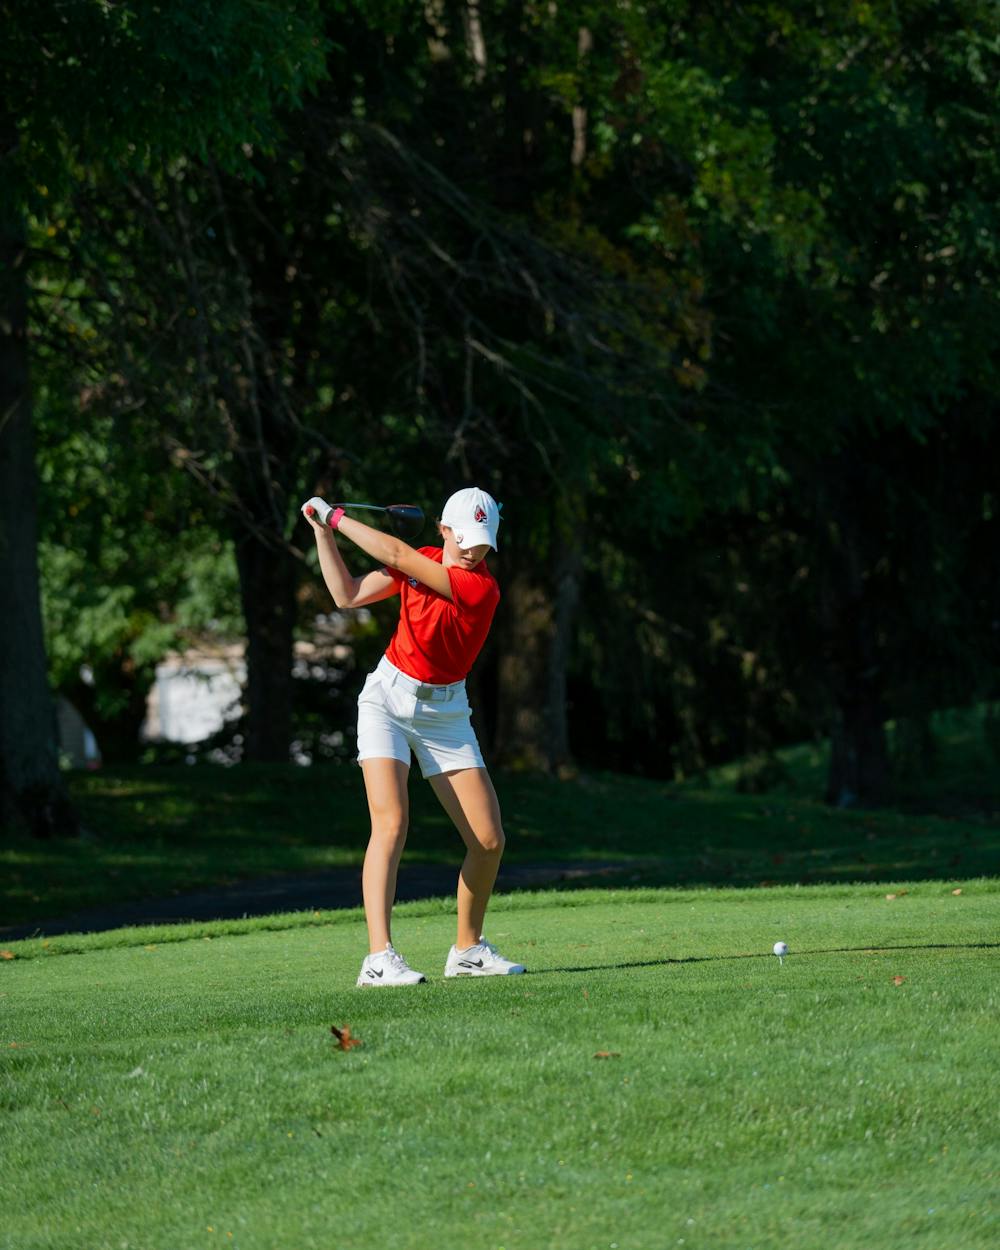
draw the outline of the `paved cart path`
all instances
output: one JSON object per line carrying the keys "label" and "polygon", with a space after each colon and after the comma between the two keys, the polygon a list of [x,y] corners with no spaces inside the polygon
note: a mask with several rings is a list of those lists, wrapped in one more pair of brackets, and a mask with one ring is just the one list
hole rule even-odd
{"label": "paved cart path", "polygon": [[[161,898],[118,903],[84,910],[67,915],[13,926],[0,925],[0,939],[10,941],[31,937],[96,932],[130,926],[251,917],[287,912],[357,907],[362,903],[360,866],[303,875],[281,875]],[[616,877],[637,872],[636,863],[619,861],[578,861],[502,866],[497,884],[497,891],[532,888],[598,877]],[[403,866],[399,870],[397,897],[400,901],[452,895],[456,888],[458,868],[433,865]]]}

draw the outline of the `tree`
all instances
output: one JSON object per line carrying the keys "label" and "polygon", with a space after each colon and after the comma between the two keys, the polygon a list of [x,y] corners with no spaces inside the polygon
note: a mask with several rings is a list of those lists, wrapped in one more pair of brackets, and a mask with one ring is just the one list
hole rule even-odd
{"label": "tree", "polygon": [[[721,693],[729,705],[739,695],[749,729],[760,656],[769,656],[767,688],[786,703],[788,729],[811,723],[834,738],[828,797],[838,803],[877,801],[889,788],[885,718],[946,688],[955,692],[992,653],[978,626],[979,662],[947,632],[961,611],[954,579],[941,570],[966,566],[968,547],[990,509],[988,487],[977,481],[961,519],[948,525],[943,496],[928,479],[946,453],[949,479],[969,480],[962,461],[982,456],[996,412],[997,251],[989,213],[1000,189],[993,131],[997,19],[994,6],[972,2],[956,6],[879,4],[811,12],[774,4],[675,5],[659,19],[630,9],[626,18],[587,11],[591,36],[584,68],[545,69],[588,128],[623,192],[600,200],[604,234],[616,218],[668,260],[701,276],[712,328],[706,380],[680,437],[683,457],[666,442],[637,468],[649,479],[648,463],[676,463],[684,484],[664,498],[696,498],[700,527],[664,550],[667,575],[649,580],[603,546],[605,568],[618,571],[617,588],[644,620],[633,705],[617,703],[609,724],[643,722],[682,739],[692,723],[695,767],[719,749],[740,750],[741,737],[710,704],[712,645],[675,604],[688,586],[711,592],[697,603],[733,656],[759,657]],[[943,682],[913,671],[914,595],[919,584],[922,650],[930,627],[953,675]],[[600,90],[601,19],[620,21],[616,90]],[[628,686],[607,633],[587,621],[587,650]],[[739,611],[711,569],[720,566],[749,590]],[[677,680],[649,681],[651,658],[678,666]],[[674,719],[652,703],[650,689],[675,692]],[[607,586],[597,577],[587,613],[607,600]],[[913,542],[915,533],[935,535],[929,547]],[[945,555],[940,545],[945,532],[957,538]]]}
{"label": "tree", "polygon": [[919,581],[931,598],[952,594],[944,578],[917,578],[923,556],[911,542],[927,506],[898,472],[957,422],[970,428],[997,406],[996,342],[1000,321],[995,233],[988,225],[1000,187],[995,132],[996,8],[971,0],[954,6],[880,4],[799,21],[794,10],[753,4],[732,10],[723,34],[701,25],[699,55],[709,65],[733,60],[745,68],[726,93],[728,106],[762,118],[773,137],[771,163],[777,184],[802,189],[804,232],[791,267],[744,230],[724,232],[742,241],[743,263],[732,243],[717,250],[725,268],[716,279],[738,294],[729,303],[731,350],[718,363],[722,377],[771,411],[782,429],[781,454],[794,510],[804,521],[819,574],[817,605],[833,748],[827,794],[831,803],[875,802],[889,791],[889,762],[883,725],[907,680],[897,664],[913,625],[886,602],[894,591],[904,604]]}
{"label": "tree", "polygon": [[[343,498],[353,485],[380,490],[412,482],[417,464],[430,476],[432,501],[472,474],[503,496],[507,485],[525,500],[554,492],[562,517],[586,495],[591,474],[585,452],[623,439],[622,403],[702,327],[676,329],[697,293],[639,277],[625,250],[608,245],[581,222],[556,225],[550,212],[528,220],[495,188],[488,144],[473,169],[461,168],[467,108],[443,107],[470,92],[494,134],[510,120],[491,116],[491,86],[485,74],[439,78],[424,46],[421,14],[405,13],[393,33],[393,57],[418,79],[399,86],[400,69],[385,65],[388,30],[338,13],[326,85],[285,122],[285,137],[274,154],[254,152],[248,171],[225,173],[208,160],[174,161],[127,182],[113,202],[98,184],[76,196],[85,236],[101,255],[79,256],[95,297],[102,302],[101,334],[117,336],[116,366],[133,431],[157,439],[146,412],[168,413],[159,438],[175,465],[198,475],[226,516],[236,539],[249,641],[249,747],[252,758],[286,758],[288,737],[288,678],[296,576],[294,536],[300,497],[324,486]],[[543,711],[556,733],[541,733],[536,682],[506,683],[502,706],[524,708],[519,738],[505,747],[538,762],[537,743],[567,741],[562,687],[579,561],[567,561],[560,609],[535,627],[537,661],[554,674]],[[508,588],[505,619],[518,624],[521,584],[571,526],[546,531],[546,512],[538,505],[517,517],[524,555]],[[508,633],[506,649],[528,674],[523,640]],[[366,118],[375,112],[398,125],[398,133]],[[664,311],[664,290],[681,306]]]}
{"label": "tree", "polygon": [[38,601],[36,491],[31,409],[28,313],[32,256],[27,246],[30,219],[49,220],[48,203],[58,202],[83,165],[108,172],[181,151],[214,152],[231,165],[242,160],[241,144],[273,139],[273,108],[314,84],[322,68],[322,44],[314,3],[248,5],[236,1],[212,6],[181,2],[162,9],[86,3],[61,7],[4,5],[6,41],[0,79],[0,403],[0,657],[0,814],[4,823],[25,826],[38,835],[73,831],[76,823],[59,778]]}
{"label": "tree", "polygon": [[[323,88],[276,117],[281,136],[227,169],[210,150],[164,150],[110,185],[99,171],[78,180],[76,272],[87,274],[92,323],[113,348],[106,404],[128,416],[133,435],[203,484],[207,509],[237,539],[249,636],[254,753],[285,758],[288,669],[298,561],[294,525],[303,493],[424,488],[427,507],[474,478],[503,500],[511,523],[499,557],[504,594],[490,653],[476,675],[495,714],[496,750],[508,762],[553,768],[569,762],[577,729],[627,763],[633,737],[643,736],[643,767],[691,770],[741,750],[765,752],[786,733],[833,732],[832,802],[871,801],[886,789],[885,716],[925,706],[933,691],[985,688],[991,602],[936,574],[933,560],[965,569],[990,532],[988,485],[957,462],[990,446],[996,409],[996,150],[989,140],[995,16],[986,3],[835,6],[807,13],[791,3],[539,6],[513,0],[489,11],[464,5],[326,6],[328,49]],[[975,497],[952,521],[933,475],[937,455]],[[913,678],[919,648],[944,648],[949,678]],[[916,623],[905,606],[914,582],[929,586]],[[602,714],[566,718],[567,690]],[[943,646],[958,620],[976,645]]]}
{"label": "tree", "polygon": [[84,388],[65,352],[53,361],[36,341],[37,376],[45,381],[36,390],[35,412],[41,510],[39,560],[51,684],[78,710],[95,736],[104,764],[135,763],[144,747],[141,736],[157,666],[167,651],[182,651],[214,638],[224,644],[241,636],[242,624],[233,551],[212,526],[201,492],[188,474],[164,473],[152,446],[124,438],[112,417],[100,411],[100,382]]}

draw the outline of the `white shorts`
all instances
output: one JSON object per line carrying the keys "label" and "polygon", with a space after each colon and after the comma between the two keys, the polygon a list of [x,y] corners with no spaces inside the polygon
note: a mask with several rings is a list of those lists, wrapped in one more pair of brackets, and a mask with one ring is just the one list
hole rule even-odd
{"label": "white shorts", "polygon": [[415,754],[424,778],[461,769],[485,767],[472,722],[465,681],[441,686],[426,685],[402,672],[383,657],[375,670],[369,674],[358,699],[358,763],[371,758],[392,758],[410,765],[411,751]]}

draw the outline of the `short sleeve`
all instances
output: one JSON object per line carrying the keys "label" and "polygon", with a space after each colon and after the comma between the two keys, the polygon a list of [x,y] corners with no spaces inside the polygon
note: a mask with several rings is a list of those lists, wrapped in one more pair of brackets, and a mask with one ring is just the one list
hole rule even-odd
{"label": "short sleeve", "polygon": [[[408,580],[407,576],[397,569],[384,565],[381,571],[387,574],[398,586]],[[440,552],[441,548],[429,547],[423,547],[417,549],[419,553],[433,559],[436,553]]]}
{"label": "short sleeve", "polygon": [[452,566],[448,568],[454,605],[461,611],[477,612],[482,610],[487,606],[494,607],[499,597],[499,591],[495,579],[477,572]]}

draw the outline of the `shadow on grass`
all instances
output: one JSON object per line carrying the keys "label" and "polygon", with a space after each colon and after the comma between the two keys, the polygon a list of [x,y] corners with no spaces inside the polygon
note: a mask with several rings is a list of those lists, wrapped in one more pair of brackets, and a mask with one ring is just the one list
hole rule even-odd
{"label": "shadow on grass", "polygon": [[[241,765],[230,770],[207,766],[151,767],[73,774],[70,784],[88,835],[72,842],[0,838],[0,936],[37,924],[39,931],[66,932],[69,922],[91,931],[151,920],[253,916],[300,909],[359,905],[358,879],[370,825],[357,768]],[[967,805],[958,819],[951,797],[938,814],[927,811],[928,785],[914,807],[843,811],[824,806],[801,776],[792,790],[759,795],[743,794],[718,777],[697,787],[611,774],[583,774],[571,780],[504,772],[495,775],[508,841],[499,888],[732,887],[966,879],[1000,873],[1000,783],[967,752],[964,758]],[[428,786],[414,777],[411,787],[411,832],[401,871],[402,899],[452,894],[464,848]],[[940,794],[953,795],[957,773],[938,784]]]}
{"label": "shadow on grass", "polygon": [[[584,973],[608,970],[623,970],[661,967],[677,965],[736,961],[777,957],[761,952],[668,958],[653,960],[617,962],[604,964],[571,966],[540,969],[528,975],[538,976],[553,973]],[[836,954],[872,954],[899,951],[952,950],[989,950],[1000,949],[1000,942],[981,943],[929,943],[810,949],[791,953],[784,958],[799,960],[815,955]]]}

